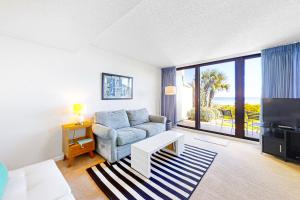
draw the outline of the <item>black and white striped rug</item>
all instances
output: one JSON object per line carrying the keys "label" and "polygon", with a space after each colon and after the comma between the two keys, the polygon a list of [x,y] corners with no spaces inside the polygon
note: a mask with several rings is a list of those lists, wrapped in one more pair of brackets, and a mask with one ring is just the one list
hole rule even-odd
{"label": "black and white striped rug", "polygon": [[111,165],[107,162],[102,163],[87,169],[87,171],[91,177],[102,191],[106,194],[109,199],[145,199],[150,200],[155,199],[166,199],[170,200],[181,199],[189,199],[191,195],[214,160],[217,153],[193,146],[185,144],[184,152],[180,156],[176,156],[164,150],[161,150],[153,154],[151,158],[151,176],[149,180],[130,167],[130,156],[127,157]]}

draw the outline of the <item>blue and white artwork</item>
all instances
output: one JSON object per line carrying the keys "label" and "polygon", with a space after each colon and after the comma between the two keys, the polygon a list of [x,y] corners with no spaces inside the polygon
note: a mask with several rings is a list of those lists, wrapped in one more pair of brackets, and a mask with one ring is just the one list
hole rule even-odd
{"label": "blue and white artwork", "polygon": [[122,99],[132,99],[133,97],[133,78],[119,75],[112,74],[102,73],[102,98],[103,100]]}

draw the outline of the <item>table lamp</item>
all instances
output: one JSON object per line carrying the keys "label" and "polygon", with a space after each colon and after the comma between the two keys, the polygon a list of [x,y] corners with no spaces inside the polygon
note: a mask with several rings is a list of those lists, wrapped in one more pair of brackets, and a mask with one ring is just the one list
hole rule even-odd
{"label": "table lamp", "polygon": [[[165,96],[172,96],[176,95],[176,86],[174,86],[168,85],[170,86],[166,86],[165,89]],[[169,120],[167,115],[167,125],[166,129],[169,130],[171,129],[172,125],[172,123],[170,119]],[[164,114],[168,115],[167,113]]]}
{"label": "table lamp", "polygon": [[77,115],[77,120],[76,124],[83,124],[84,120],[84,116],[82,115],[84,111],[84,107],[86,107],[82,104],[74,104],[73,107],[73,113]]}

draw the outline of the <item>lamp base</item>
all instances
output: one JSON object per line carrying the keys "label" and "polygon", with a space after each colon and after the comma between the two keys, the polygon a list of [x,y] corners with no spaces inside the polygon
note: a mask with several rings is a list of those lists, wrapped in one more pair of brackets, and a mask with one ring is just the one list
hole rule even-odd
{"label": "lamp base", "polygon": [[83,125],[84,123],[84,116],[82,115],[78,115],[77,119],[75,123],[75,125]]}

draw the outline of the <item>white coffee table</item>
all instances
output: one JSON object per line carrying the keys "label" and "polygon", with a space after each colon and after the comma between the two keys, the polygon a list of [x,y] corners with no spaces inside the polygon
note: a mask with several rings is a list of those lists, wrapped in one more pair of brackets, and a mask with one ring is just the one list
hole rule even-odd
{"label": "white coffee table", "polygon": [[141,141],[133,144],[131,146],[131,167],[137,171],[141,174],[148,178],[150,178],[151,174],[151,154],[152,154],[169,145],[173,143],[175,144],[175,152],[173,152],[177,155],[179,155],[183,152],[184,146],[184,135],[175,131],[166,131],[164,132],[159,134]]}

